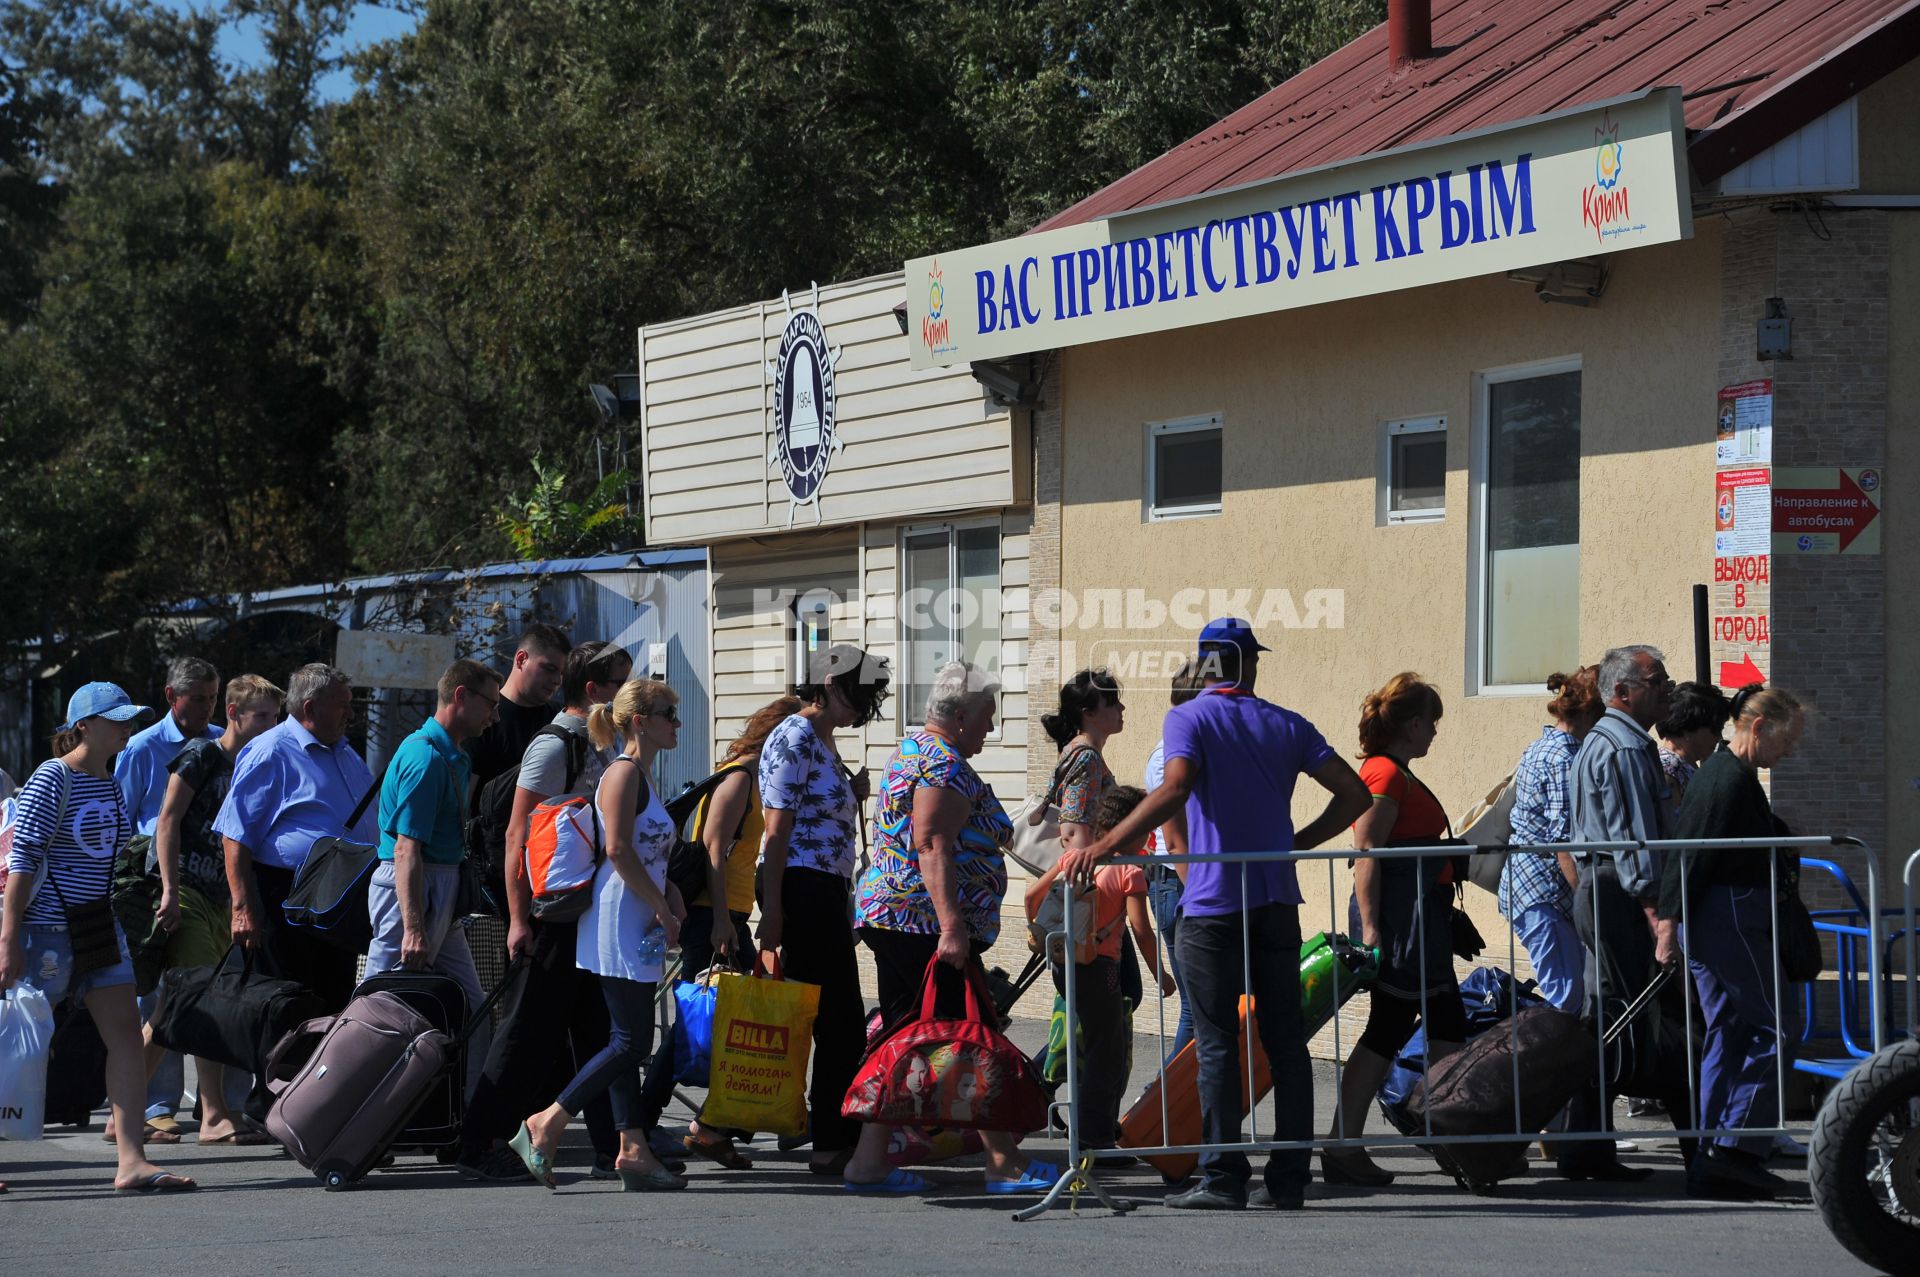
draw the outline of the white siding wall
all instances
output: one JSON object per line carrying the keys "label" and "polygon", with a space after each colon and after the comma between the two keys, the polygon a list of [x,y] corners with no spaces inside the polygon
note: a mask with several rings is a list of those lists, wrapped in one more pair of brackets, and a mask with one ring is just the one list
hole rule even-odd
{"label": "white siding wall", "polygon": [[[779,299],[640,329],[642,456],[647,541],[651,545],[698,544],[722,538],[788,530],[823,525],[847,525],[936,511],[995,510],[1024,499],[1024,443],[1006,409],[993,405],[965,367],[914,371],[892,308],[904,298],[904,277],[894,274],[820,288],[817,307],[829,346],[841,350],[835,369],[837,434],[845,447],[831,462],[815,507],[794,511],[777,466],[769,466],[773,397],[769,361],[776,359],[789,308]],[[810,291],[791,298],[795,310],[814,301]]]}

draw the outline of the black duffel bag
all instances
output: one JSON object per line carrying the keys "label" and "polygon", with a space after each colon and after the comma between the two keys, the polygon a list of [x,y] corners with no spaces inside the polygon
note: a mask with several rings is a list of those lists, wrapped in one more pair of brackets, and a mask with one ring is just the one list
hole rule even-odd
{"label": "black duffel bag", "polygon": [[[295,875],[294,883],[282,904],[283,921],[342,949],[357,954],[366,951],[372,935],[368,903],[370,879],[378,863],[377,847],[342,837],[326,837],[315,840]],[[351,832],[381,787],[378,780],[360,801],[345,825]]]}
{"label": "black duffel bag", "polygon": [[162,974],[151,1024],[154,1040],[171,1050],[258,1073],[268,1051],[285,1033],[306,1020],[326,1013],[320,998],[301,984],[255,971],[255,952],[234,944],[218,966],[174,967]]}

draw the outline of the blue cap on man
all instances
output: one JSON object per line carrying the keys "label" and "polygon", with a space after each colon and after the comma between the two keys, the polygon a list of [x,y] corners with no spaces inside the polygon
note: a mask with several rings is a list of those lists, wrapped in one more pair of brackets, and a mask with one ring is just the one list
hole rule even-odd
{"label": "blue cap on man", "polygon": [[113,682],[95,681],[84,685],[73,694],[67,705],[67,720],[58,730],[69,731],[86,718],[99,717],[121,722],[132,720],[148,713],[148,708],[134,703],[126,691]]}
{"label": "blue cap on man", "polygon": [[1272,650],[1256,640],[1248,622],[1239,618],[1223,617],[1209,622],[1199,634],[1198,645],[1201,650],[1210,645],[1232,645],[1245,655]]}

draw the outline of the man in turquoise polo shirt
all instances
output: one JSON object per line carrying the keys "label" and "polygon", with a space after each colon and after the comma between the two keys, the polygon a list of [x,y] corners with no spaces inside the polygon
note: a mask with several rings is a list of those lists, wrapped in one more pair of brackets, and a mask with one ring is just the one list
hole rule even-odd
{"label": "man in turquoise polo shirt", "polygon": [[369,911],[373,934],[366,957],[369,976],[398,968],[432,970],[458,981],[465,990],[470,1008],[478,1005],[485,995],[463,931],[454,926],[471,764],[461,744],[485,730],[495,717],[500,696],[500,676],[478,661],[463,659],[451,665],[438,682],[436,714],[398,746],[382,781],[379,806],[379,864],[369,884]]}

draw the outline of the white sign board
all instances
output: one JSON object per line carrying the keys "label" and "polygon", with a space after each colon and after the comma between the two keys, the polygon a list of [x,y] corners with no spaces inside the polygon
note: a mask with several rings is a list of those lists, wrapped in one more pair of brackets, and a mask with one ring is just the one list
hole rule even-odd
{"label": "white sign board", "polygon": [[364,687],[411,689],[435,688],[446,669],[458,658],[455,636],[388,632],[342,630],[337,636],[334,664],[348,674],[355,684]]}
{"label": "white sign board", "polygon": [[990,359],[1201,324],[1586,257],[1687,238],[1692,231],[1680,89],[1661,88],[1480,133],[1425,143],[1241,187],[906,263],[909,342],[916,369]]}

